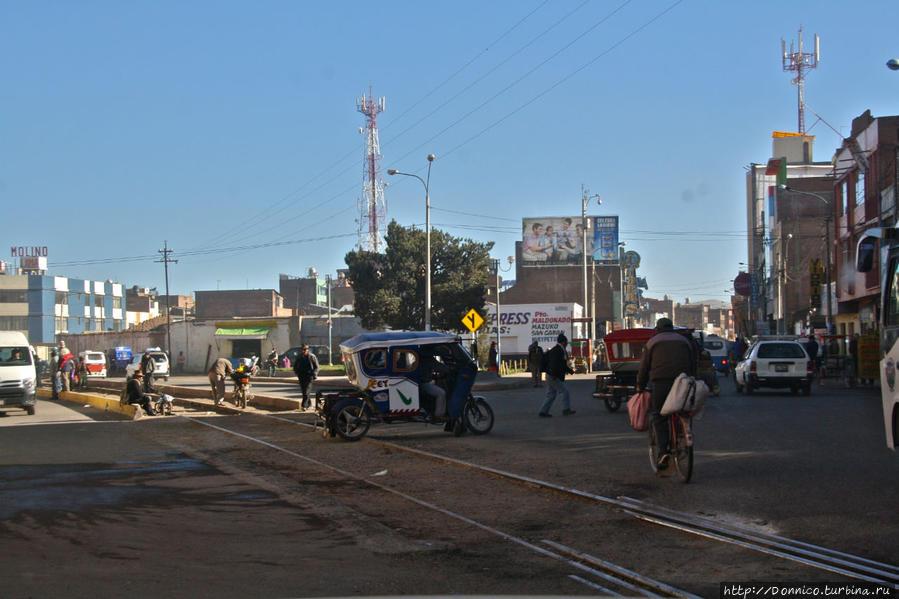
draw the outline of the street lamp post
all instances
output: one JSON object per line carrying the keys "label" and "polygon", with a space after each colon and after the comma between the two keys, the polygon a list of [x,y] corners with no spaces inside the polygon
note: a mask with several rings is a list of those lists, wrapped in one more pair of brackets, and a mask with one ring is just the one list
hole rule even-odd
{"label": "street lamp post", "polygon": [[[500,317],[501,313],[500,304],[500,259],[492,259],[492,268],[495,274],[496,306],[496,325],[497,347],[497,376],[501,374],[502,355],[501,348],[501,324]],[[501,270],[506,271],[511,270],[511,266],[514,262],[514,258],[510,255],[507,259],[509,264],[509,268]]]}
{"label": "street lamp post", "polygon": [[618,259],[619,281],[619,305],[621,320],[621,328],[625,329],[626,327],[624,288],[623,284],[624,280],[623,272],[624,264],[623,255],[626,242],[618,242]]}
{"label": "street lamp post", "polygon": [[825,275],[827,286],[827,304],[826,327],[829,334],[833,334],[832,322],[832,318],[831,267],[831,245],[830,238],[831,226],[833,215],[833,203],[817,193],[794,189],[784,184],[782,184],[777,187],[782,190],[814,197],[828,206],[828,215],[825,219],[825,227],[826,261],[825,265],[826,271]]}
{"label": "street lamp post", "polygon": [[428,167],[427,181],[414,174],[401,172],[395,169],[388,169],[388,175],[402,175],[416,178],[423,183],[426,194],[426,212],[425,216],[426,240],[426,284],[425,297],[424,320],[424,327],[426,331],[431,331],[431,257],[430,240],[431,236],[430,217],[429,180],[430,178],[431,166],[435,158],[434,154],[427,155]]}
{"label": "street lamp post", "polygon": [[[583,296],[584,302],[582,306],[585,314],[588,310],[587,259],[587,205],[590,199],[596,198],[598,205],[602,204],[599,194],[589,195],[589,192],[582,183],[582,243],[583,265]],[[595,314],[592,315],[589,345],[595,335]],[[587,362],[589,371],[589,359]]]}

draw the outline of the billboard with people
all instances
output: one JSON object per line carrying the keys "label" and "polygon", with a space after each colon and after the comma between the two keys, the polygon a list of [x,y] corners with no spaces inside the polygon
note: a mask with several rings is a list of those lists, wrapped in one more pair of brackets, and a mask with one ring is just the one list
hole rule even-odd
{"label": "billboard with people", "polygon": [[581,217],[540,217],[523,219],[522,248],[521,258],[524,266],[550,265],[558,266],[583,264],[585,249],[589,260],[604,263],[617,263],[618,241],[618,216],[591,216],[586,219],[586,237]]}

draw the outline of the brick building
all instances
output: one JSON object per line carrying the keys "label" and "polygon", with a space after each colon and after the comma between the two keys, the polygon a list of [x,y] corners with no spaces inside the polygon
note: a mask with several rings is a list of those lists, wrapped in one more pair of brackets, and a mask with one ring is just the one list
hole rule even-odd
{"label": "brick building", "polygon": [[292,310],[284,307],[283,297],[275,291],[271,289],[253,290],[195,291],[196,302],[195,309],[197,319],[210,319],[274,317],[291,316]]}

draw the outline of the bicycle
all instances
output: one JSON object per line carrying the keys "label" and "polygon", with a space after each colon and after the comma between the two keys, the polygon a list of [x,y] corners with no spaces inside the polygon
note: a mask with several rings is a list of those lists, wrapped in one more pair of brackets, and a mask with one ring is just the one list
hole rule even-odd
{"label": "bicycle", "polygon": [[[673,467],[676,471],[685,484],[690,482],[693,472],[694,454],[693,450],[694,438],[692,426],[692,412],[675,412],[668,415],[670,454],[669,460],[674,462]],[[656,474],[660,474],[658,468],[658,460],[660,456],[655,440],[655,432],[654,427],[650,422],[649,431],[649,457],[652,469]],[[669,462],[669,471],[672,467]]]}

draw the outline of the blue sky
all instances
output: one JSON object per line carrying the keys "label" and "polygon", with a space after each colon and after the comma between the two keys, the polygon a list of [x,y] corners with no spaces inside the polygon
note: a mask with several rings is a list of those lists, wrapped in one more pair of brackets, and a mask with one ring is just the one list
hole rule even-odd
{"label": "blue sky", "polygon": [[424,224],[424,192],[419,181],[386,175],[388,167],[425,176],[429,152],[436,155],[431,174],[432,224],[456,236],[495,242],[494,257],[512,256],[523,217],[580,215],[582,184],[604,200],[590,215],[620,215],[621,239],[640,254],[651,297],[725,299],[746,252],[745,165],[769,159],[772,132],[797,130],[797,92],[781,65],[780,40],[797,41],[800,24],[809,50],[815,33],[821,37],[821,63],[806,79],[807,131],[816,136],[815,160],[829,160],[855,117],[869,108],[875,116],[899,114],[899,75],[884,66],[898,52],[896,2],[871,0],[853,6],[828,0],[732,2],[689,0],[383,2],[113,2],[0,1],[0,203],[0,236],[7,246],[48,245],[51,274],[165,288],[158,251],[167,242],[179,264],[169,267],[172,293],[217,289],[278,288],[278,274],[335,273],[357,241],[357,200],[362,193],[364,140],[355,101],[370,90],[387,101],[379,120],[383,178],[387,183],[387,217],[407,226]]}

